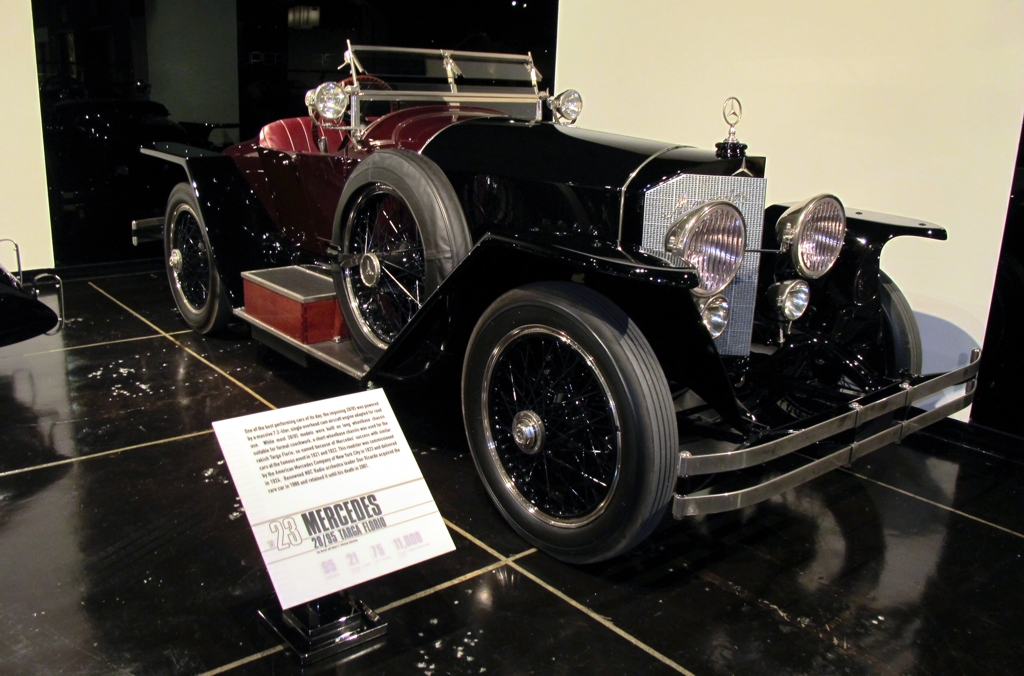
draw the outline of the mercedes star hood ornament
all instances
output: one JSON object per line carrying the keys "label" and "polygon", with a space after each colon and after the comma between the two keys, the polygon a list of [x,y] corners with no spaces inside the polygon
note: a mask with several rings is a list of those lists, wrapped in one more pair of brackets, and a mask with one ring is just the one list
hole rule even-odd
{"label": "mercedes star hood ornament", "polygon": [[742,120],[742,103],[735,97],[730,97],[724,101],[723,110],[723,117],[729,126],[728,136],[724,141],[716,144],[718,159],[733,159],[744,158],[747,145],[739,142],[736,135],[736,125]]}

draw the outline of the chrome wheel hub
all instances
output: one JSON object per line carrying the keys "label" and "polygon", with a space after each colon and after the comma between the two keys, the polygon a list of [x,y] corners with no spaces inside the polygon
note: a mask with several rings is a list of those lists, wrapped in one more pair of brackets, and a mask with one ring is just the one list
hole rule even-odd
{"label": "chrome wheel hub", "polygon": [[169,265],[176,274],[180,273],[182,269],[182,255],[179,249],[172,249],[168,261]]}
{"label": "chrome wheel hub", "polygon": [[544,441],[544,424],[540,416],[532,411],[519,411],[513,418],[512,429],[513,438],[518,448],[523,452],[529,455],[535,454],[542,450]]}
{"label": "chrome wheel hub", "polygon": [[376,287],[380,279],[381,273],[381,268],[379,260],[374,253],[365,253],[360,258],[359,267],[360,279],[364,285],[371,288]]}

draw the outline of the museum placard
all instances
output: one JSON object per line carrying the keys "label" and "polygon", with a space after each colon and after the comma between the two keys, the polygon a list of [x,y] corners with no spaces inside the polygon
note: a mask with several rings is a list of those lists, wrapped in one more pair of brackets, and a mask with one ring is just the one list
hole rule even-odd
{"label": "museum placard", "polygon": [[289,608],[450,551],[455,547],[383,391],[378,389],[212,423],[214,430],[282,607]]}

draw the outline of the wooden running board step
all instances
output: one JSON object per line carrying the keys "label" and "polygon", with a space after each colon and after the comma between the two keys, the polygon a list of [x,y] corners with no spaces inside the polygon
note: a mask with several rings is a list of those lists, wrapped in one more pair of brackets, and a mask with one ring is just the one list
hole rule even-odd
{"label": "wooden running board step", "polygon": [[243,272],[244,308],[233,309],[234,315],[250,324],[253,338],[303,365],[312,357],[355,378],[362,378],[369,369],[350,340],[341,315],[332,278],[318,270],[300,266],[283,267]]}

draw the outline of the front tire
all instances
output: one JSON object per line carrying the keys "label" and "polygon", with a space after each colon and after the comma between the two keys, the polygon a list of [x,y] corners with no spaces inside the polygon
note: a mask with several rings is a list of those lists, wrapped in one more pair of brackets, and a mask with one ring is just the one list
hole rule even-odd
{"label": "front tire", "polygon": [[231,319],[232,315],[230,303],[215,264],[199,205],[190,184],[177,184],[170,194],[165,215],[164,234],[165,265],[174,301],[181,315],[190,328],[202,334],[214,333],[225,327]]}
{"label": "front tire", "polygon": [[464,362],[462,399],[466,431],[476,466],[492,499],[513,528],[534,545],[557,558],[574,563],[588,563],[613,557],[630,549],[650,534],[667,509],[675,481],[678,435],[672,399],[664,373],[645,338],[627,315],[607,298],[580,284],[547,282],[528,285],[504,294],[489,307],[475,327]]}

